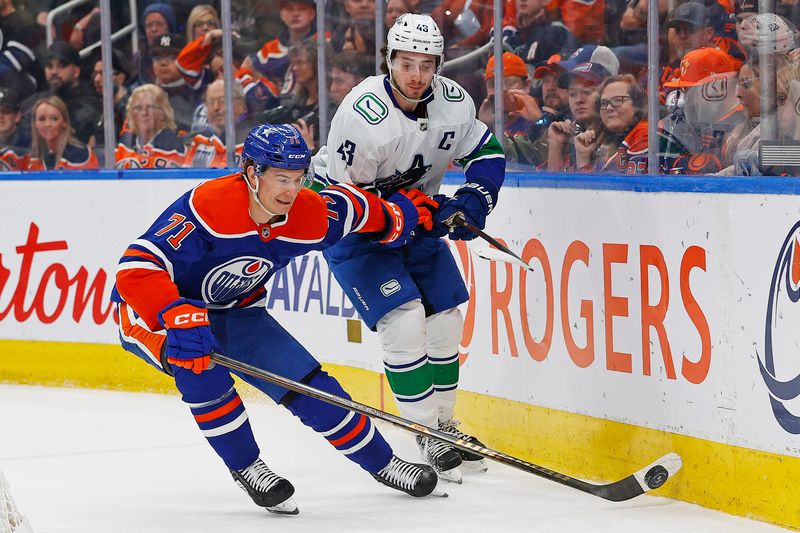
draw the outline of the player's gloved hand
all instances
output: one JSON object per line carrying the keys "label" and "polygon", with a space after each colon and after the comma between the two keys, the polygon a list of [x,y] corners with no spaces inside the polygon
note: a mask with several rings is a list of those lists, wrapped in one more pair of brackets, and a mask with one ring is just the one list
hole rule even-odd
{"label": "player's gloved hand", "polygon": [[443,235],[449,233],[450,240],[472,240],[477,236],[459,224],[455,220],[457,213],[462,213],[466,222],[481,229],[485,227],[486,216],[492,211],[497,199],[498,188],[491,180],[482,178],[473,178],[458,189],[452,198],[440,199],[439,195],[434,196],[434,200],[439,201],[440,206],[434,215],[434,232],[439,232]]}
{"label": "player's gloved hand", "polygon": [[392,248],[403,246],[414,236],[414,230],[418,224],[419,218],[419,212],[417,207],[407,196],[397,191],[385,200],[381,200],[381,204],[388,221],[388,228],[386,232],[378,238],[378,242]]}
{"label": "player's gloved hand", "polygon": [[408,191],[401,189],[398,192],[409,198],[417,208],[418,214],[418,225],[422,225],[424,229],[430,231],[433,227],[433,217],[432,212],[439,208],[439,203],[418,189],[412,189]]}
{"label": "player's gloved hand", "polygon": [[167,362],[191,370],[198,375],[210,366],[210,355],[215,344],[209,321],[208,314],[203,302],[180,298],[159,311],[158,320],[167,331],[166,348]]}

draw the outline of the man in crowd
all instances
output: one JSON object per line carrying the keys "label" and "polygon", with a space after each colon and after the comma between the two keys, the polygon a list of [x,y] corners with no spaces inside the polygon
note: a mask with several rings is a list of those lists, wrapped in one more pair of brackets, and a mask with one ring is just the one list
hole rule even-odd
{"label": "man in crowd", "polygon": [[187,84],[177,65],[176,58],[186,43],[182,35],[173,33],[158,36],[150,47],[150,56],[152,60],[156,84],[162,88],[168,94],[170,102],[173,108],[175,120],[180,134],[190,131],[193,117],[196,107],[200,101],[199,92]]}
{"label": "man in crowd", "polygon": [[374,73],[374,58],[368,55],[352,51],[347,51],[334,55],[331,61],[331,77],[330,94],[334,103],[338,106],[349,92],[354,87],[363,80]]}
{"label": "man in crowd", "polygon": [[[224,94],[224,80],[216,80],[209,85],[206,92],[205,103],[207,107],[209,128],[205,131],[199,132],[194,136],[186,157],[186,166],[198,168],[222,168],[227,167],[227,151],[225,138],[225,128],[226,108]],[[248,133],[256,124],[249,114],[246,104],[244,91],[240,85],[234,83],[233,90],[233,112],[235,123],[236,140],[235,157],[235,165],[240,166],[243,143]]]}
{"label": "man in crowd", "polygon": [[0,86],[12,88],[19,94],[33,94],[43,81],[41,67],[35,55],[39,41],[35,23],[28,13],[20,12],[15,6],[13,0],[0,0]]}
{"label": "man in crowd", "polygon": [[23,102],[23,111],[28,125],[30,121],[30,112],[37,101],[44,96],[53,94],[59,97],[66,103],[76,138],[80,141],[87,144],[93,141],[102,118],[102,99],[92,85],[80,78],[81,68],[81,60],[78,51],[65,41],[55,41],[48,49],[45,55],[45,78],[48,86],[47,90],[33,95]]}
{"label": "man in crowd", "polygon": [[[115,131],[121,131],[126,115],[126,107],[130,93],[126,85],[129,77],[129,68],[126,61],[123,57],[121,52],[117,50],[112,50],[112,78],[114,109],[114,117]],[[101,97],[103,93],[103,64],[102,59],[98,59],[95,63],[92,73],[92,80],[95,90]],[[98,137],[103,133],[101,129],[98,133]]]}
{"label": "man in crowd", "polygon": [[721,160],[724,138],[744,117],[735,95],[735,77],[739,68],[731,56],[716,48],[704,47],[687,53],[681,60],[681,68],[677,79],[664,84],[666,89],[675,92],[671,97],[670,113],[662,120],[663,135],[669,141],[666,148],[662,150],[662,171],[686,174],[708,174],[720,171],[723,167]]}
{"label": "man in crowd", "polygon": [[22,117],[20,109],[20,100],[16,92],[10,88],[0,87],[0,171],[13,171],[22,170],[21,164],[25,155],[29,152],[31,143],[30,130],[25,131],[19,127]]}

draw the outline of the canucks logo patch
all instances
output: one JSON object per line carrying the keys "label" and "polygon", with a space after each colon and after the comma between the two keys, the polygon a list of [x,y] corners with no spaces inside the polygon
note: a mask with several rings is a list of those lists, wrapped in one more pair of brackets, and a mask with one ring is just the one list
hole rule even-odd
{"label": "canucks logo patch", "polygon": [[445,81],[441,81],[444,96],[446,100],[456,102],[464,100],[465,96],[464,91],[460,88]]}
{"label": "canucks logo patch", "polygon": [[226,303],[246,294],[260,286],[266,278],[273,265],[270,261],[262,258],[247,256],[242,256],[230,260],[216,267],[207,274],[202,284],[203,299],[210,303]]}
{"label": "canucks logo patch", "polygon": [[363,95],[353,104],[354,110],[364,117],[368,123],[374,125],[379,123],[388,116],[388,107],[373,93],[367,93]]}

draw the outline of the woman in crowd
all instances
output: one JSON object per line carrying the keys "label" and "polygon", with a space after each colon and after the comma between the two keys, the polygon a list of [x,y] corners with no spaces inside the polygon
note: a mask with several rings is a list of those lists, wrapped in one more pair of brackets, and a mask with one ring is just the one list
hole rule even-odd
{"label": "woman in crowd", "polygon": [[66,105],[62,99],[53,95],[42,97],[34,106],[32,112],[33,117],[31,134],[32,138],[31,152],[24,165],[28,170],[50,170],[69,169],[76,170],[95,169],[99,167],[97,158],[92,151],[74,137],[68,111]]}
{"label": "woman in crowd", "polygon": [[213,6],[206,4],[199,4],[192,9],[188,17],[186,25],[186,33],[187,43],[190,43],[196,39],[203,36],[210,31],[216,29],[221,28],[221,23],[217,11]]}
{"label": "woman in crowd", "polygon": [[715,174],[718,175],[735,175],[734,159],[738,156],[740,158],[747,157],[745,153],[758,148],[758,141],[760,137],[760,89],[758,55],[753,55],[740,69],[736,86],[735,94],[744,111],[744,120],[736,125],[725,140],[722,155],[723,164],[727,166]]}
{"label": "woman in crowd", "polygon": [[598,108],[602,125],[597,129],[589,129],[578,134],[575,138],[576,166],[578,170],[588,172],[597,170],[625,174],[646,174],[648,170],[647,158],[648,144],[648,128],[644,110],[645,100],[644,93],[634,77],[630,73],[606,78],[599,88]]}
{"label": "woman in crowd", "polygon": [[319,110],[317,76],[317,43],[312,39],[308,39],[291,47],[289,51],[291,76],[294,82],[289,90],[280,97],[280,105],[263,114],[262,122],[273,123],[291,123],[300,131],[309,148],[313,151],[318,144],[318,116]]}
{"label": "woman in crowd", "polygon": [[[568,82],[568,102],[573,119],[554,122],[548,127],[548,151],[547,170],[555,172],[562,171],[571,171],[575,169],[575,162],[574,145],[571,141],[577,133],[591,129],[597,129],[601,126],[597,110],[598,86],[602,79],[581,74],[570,75],[562,74],[563,80]],[[559,79],[559,86],[563,86],[561,77]]]}
{"label": "woman in crowd", "polygon": [[117,147],[115,159],[117,168],[165,168],[182,166],[185,156],[185,147],[177,135],[173,109],[164,90],[153,84],[145,84],[135,89],[128,100],[127,109],[127,120],[130,130],[121,137]]}

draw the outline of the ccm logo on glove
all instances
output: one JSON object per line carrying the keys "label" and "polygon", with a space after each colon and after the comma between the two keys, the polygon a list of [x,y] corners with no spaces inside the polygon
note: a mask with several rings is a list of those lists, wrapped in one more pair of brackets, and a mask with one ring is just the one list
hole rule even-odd
{"label": "ccm logo on glove", "polygon": [[163,323],[166,328],[180,328],[184,329],[198,326],[209,325],[207,310],[188,303],[180,303],[173,307],[165,309],[162,313],[162,319]]}
{"label": "ccm logo on glove", "polygon": [[208,324],[208,318],[206,312],[196,312],[194,313],[188,313],[176,315],[174,318],[173,327],[179,327],[179,326],[192,323],[194,325],[203,325]]}

